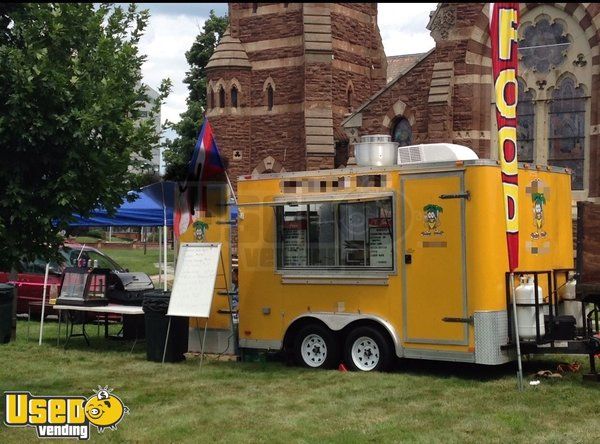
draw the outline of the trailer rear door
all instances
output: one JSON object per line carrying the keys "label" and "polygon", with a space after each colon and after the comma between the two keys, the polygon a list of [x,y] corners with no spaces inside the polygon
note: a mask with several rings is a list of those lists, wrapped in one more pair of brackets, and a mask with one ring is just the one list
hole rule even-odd
{"label": "trailer rear door", "polygon": [[468,345],[467,306],[465,250],[465,202],[464,175],[462,171],[402,175],[401,182],[402,216],[401,222],[404,238],[401,242],[403,255],[400,259],[403,279],[403,331],[404,341],[410,343]]}

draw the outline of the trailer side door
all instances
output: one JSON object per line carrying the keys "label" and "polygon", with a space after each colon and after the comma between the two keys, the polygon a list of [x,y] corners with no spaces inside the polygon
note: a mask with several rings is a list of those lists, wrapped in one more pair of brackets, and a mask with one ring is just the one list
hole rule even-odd
{"label": "trailer side door", "polygon": [[460,171],[403,175],[401,181],[402,217],[401,222],[403,235],[401,264],[403,283],[403,336],[406,343],[468,345],[467,308],[465,249],[465,206],[464,173]]}

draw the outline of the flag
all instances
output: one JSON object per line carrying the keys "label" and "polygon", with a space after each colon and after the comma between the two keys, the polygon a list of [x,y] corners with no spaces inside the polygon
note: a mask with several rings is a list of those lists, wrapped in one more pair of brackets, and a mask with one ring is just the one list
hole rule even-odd
{"label": "flag", "polygon": [[213,130],[207,118],[205,117],[190,161],[188,165],[188,181],[196,181],[203,182],[212,179],[224,173],[225,169],[221,159],[217,145],[213,134]]}
{"label": "flag", "polygon": [[183,185],[179,185],[179,194],[176,200],[176,209],[174,217],[174,226],[177,237],[184,233],[192,222],[196,209],[200,211],[206,211],[206,182],[216,178],[225,172],[225,170],[214,136],[213,130],[207,118],[205,117],[188,166],[187,176]]}
{"label": "flag", "polygon": [[491,3],[490,8],[490,32],[492,52],[492,66],[496,107],[496,117],[498,132],[498,156],[500,160],[505,214],[509,268],[511,272],[518,267],[519,259],[518,194],[517,126],[517,110],[518,88],[517,79],[518,57],[517,51],[518,45],[517,27],[518,23],[519,3]]}
{"label": "flag", "polygon": [[189,206],[189,198],[188,194],[189,190],[184,188],[180,185],[175,199],[173,227],[174,229],[175,237],[178,238],[184,233],[192,222],[192,217]]}

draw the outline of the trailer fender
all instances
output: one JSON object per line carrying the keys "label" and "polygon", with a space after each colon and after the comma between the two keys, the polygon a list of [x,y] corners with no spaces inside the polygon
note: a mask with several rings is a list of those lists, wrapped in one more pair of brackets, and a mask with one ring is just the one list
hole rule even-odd
{"label": "trailer fender", "polygon": [[286,332],[299,321],[306,320],[311,318],[316,319],[322,322],[329,328],[334,331],[339,331],[357,321],[366,320],[373,321],[383,327],[388,333],[393,342],[397,357],[403,357],[403,349],[398,335],[391,323],[380,317],[375,315],[367,314],[339,313],[314,312],[305,313],[295,318],[289,325]]}

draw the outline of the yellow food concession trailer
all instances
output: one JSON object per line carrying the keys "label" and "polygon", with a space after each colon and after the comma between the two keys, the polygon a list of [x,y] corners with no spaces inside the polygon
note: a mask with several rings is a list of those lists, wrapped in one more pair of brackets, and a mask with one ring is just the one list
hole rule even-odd
{"label": "yellow food concession trailer", "polygon": [[[317,368],[333,367],[344,361],[349,368],[367,371],[387,368],[395,357],[467,362],[494,365],[514,359],[511,307],[500,166],[493,160],[474,159],[436,162],[414,162],[382,167],[372,166],[242,177],[238,178],[239,349],[282,350],[299,364]],[[565,333],[559,319],[569,271],[573,269],[573,250],[570,172],[563,168],[520,164],[519,173],[520,266],[516,277],[525,276],[520,285],[521,294],[531,293],[530,300],[520,298],[518,319],[521,339],[532,345],[523,352],[567,352],[590,353],[593,341],[583,341],[581,335]]]}

